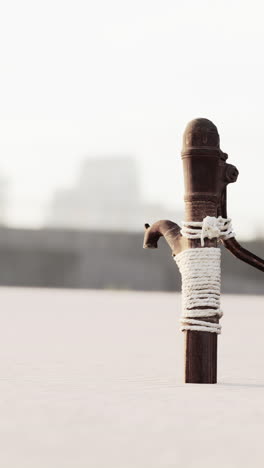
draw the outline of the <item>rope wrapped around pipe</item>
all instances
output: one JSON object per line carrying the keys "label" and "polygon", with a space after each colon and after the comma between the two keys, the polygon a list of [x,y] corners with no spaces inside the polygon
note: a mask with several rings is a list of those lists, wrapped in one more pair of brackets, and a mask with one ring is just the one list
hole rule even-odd
{"label": "rope wrapped around pipe", "polygon": [[201,248],[188,249],[176,255],[174,258],[179,268],[182,278],[182,303],[181,330],[202,331],[221,334],[221,325],[212,321],[199,320],[201,318],[222,317],[223,313],[220,308],[221,267],[220,268],[221,254],[219,247],[204,247],[204,239],[222,238],[227,239],[235,236],[232,228],[231,219],[219,218],[206,216],[201,222],[186,221],[182,223],[181,235],[190,239],[201,239]]}
{"label": "rope wrapped around pipe", "polygon": [[220,215],[218,218],[214,217],[207,216],[201,222],[187,221],[183,221],[182,224],[181,234],[185,237],[192,239],[196,239],[200,238],[202,248],[204,245],[204,238],[210,238],[208,239],[219,238],[228,239],[235,236],[235,234],[232,229],[232,224],[230,218],[222,218]]}
{"label": "rope wrapped around pipe", "polygon": [[182,325],[181,330],[188,330],[203,331],[221,334],[221,328],[220,324],[209,321],[199,320],[200,317],[204,318],[216,316],[220,318],[223,314],[220,308],[220,285],[221,281],[220,260],[221,253],[219,248],[204,247],[204,248],[187,249],[175,256],[174,258],[179,268],[182,278],[182,312],[181,321]]}

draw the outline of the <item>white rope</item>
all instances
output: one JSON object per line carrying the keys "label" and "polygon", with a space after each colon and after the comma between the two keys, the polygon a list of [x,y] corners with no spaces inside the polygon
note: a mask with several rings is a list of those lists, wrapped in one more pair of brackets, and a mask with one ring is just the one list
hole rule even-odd
{"label": "white rope", "polygon": [[182,312],[181,321],[182,325],[181,330],[205,331],[220,334],[221,330],[220,324],[209,321],[199,320],[200,317],[204,318],[216,316],[220,318],[223,314],[220,308],[220,284],[221,280],[220,259],[220,249],[212,247],[198,248],[188,249],[176,255],[174,258],[179,268],[182,278]]}
{"label": "white rope", "polygon": [[231,219],[229,218],[222,218],[220,215],[218,218],[208,216],[203,219],[203,222],[183,221],[182,224],[181,235],[190,239],[201,239],[201,246],[204,246],[204,238],[210,238],[208,239],[219,238],[228,239],[235,236],[235,234],[232,230]]}

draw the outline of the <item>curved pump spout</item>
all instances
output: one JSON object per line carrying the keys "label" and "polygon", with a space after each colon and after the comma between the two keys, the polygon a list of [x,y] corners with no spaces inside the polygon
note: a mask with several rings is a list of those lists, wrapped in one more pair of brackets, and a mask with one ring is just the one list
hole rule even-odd
{"label": "curved pump spout", "polygon": [[180,232],[181,228],[175,223],[171,221],[167,220],[161,220],[156,222],[151,226],[149,224],[145,224],[145,234],[144,239],[143,248],[158,248],[158,242],[159,238],[163,236],[166,240],[172,250],[172,254],[174,255],[180,251],[180,246],[182,237]]}

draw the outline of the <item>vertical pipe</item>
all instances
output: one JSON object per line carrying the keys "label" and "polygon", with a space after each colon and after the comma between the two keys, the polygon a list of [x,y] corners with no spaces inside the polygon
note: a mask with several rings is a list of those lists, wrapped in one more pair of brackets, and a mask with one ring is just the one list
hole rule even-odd
{"label": "vertical pipe", "polygon": [[[219,181],[219,159],[220,155],[219,142],[219,137],[217,129],[213,123],[206,119],[196,119],[189,123],[184,134],[182,156],[184,173],[185,191],[185,221],[201,221],[207,216],[212,216],[217,217],[217,212]],[[184,331],[185,337],[185,383],[217,383],[217,334],[213,333],[188,330]],[[188,239],[187,244],[187,248],[201,248],[201,243],[200,239]],[[217,240],[213,240],[205,239],[204,247],[217,247]],[[200,320],[219,322],[218,317],[216,316],[209,319],[205,317]]]}

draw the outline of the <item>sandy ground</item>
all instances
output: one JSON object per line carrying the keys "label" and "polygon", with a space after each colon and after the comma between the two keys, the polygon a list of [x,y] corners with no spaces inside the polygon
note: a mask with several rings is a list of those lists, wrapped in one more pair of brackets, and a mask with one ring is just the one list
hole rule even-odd
{"label": "sandy ground", "polygon": [[176,467],[201,468],[222,467],[226,468],[263,467],[264,401],[264,297],[224,296],[222,302],[225,314],[222,320],[223,332],[219,339],[219,385],[183,385],[183,337],[178,328],[180,294],[20,289],[1,288],[0,424],[0,467],[7,468],[162,468]]}

